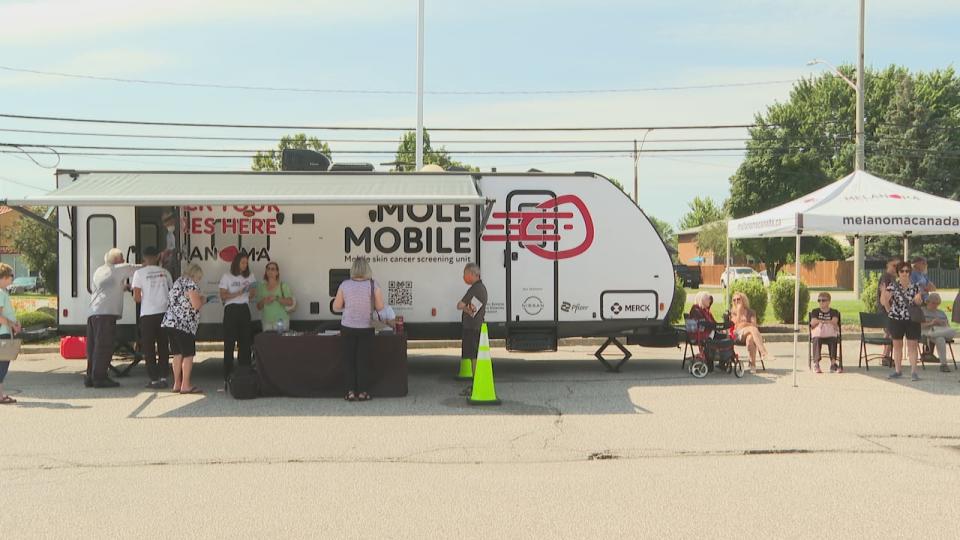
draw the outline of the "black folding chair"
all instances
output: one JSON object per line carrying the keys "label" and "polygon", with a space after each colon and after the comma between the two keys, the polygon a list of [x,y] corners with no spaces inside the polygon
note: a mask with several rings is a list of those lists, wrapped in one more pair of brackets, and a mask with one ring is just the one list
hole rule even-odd
{"label": "black folding chair", "polygon": [[[819,359],[823,347],[818,347],[816,351],[814,351],[814,339],[811,334],[810,320],[808,323],[808,368],[812,370],[812,366],[815,353]],[[837,344],[837,359],[839,367],[843,370],[843,358],[842,335],[842,316],[840,316],[840,320],[838,320],[838,335],[834,338],[825,338],[828,339],[835,339]],[[827,343],[822,337],[821,339],[821,343]]]}
{"label": "black folding chair", "polygon": [[892,347],[892,338],[886,337],[866,336],[867,329],[884,331],[887,327],[888,316],[882,314],[859,312],[861,331],[860,349],[858,363],[858,367],[864,365],[869,371],[869,360],[874,359],[881,359],[885,356],[882,354],[869,354],[867,350],[867,345],[878,345],[886,347]]}
{"label": "black folding chair", "polygon": [[[934,363],[931,358],[935,358],[933,351],[935,344],[934,340],[922,335],[920,342],[920,347],[919,362],[921,367],[925,369],[924,363]],[[953,338],[945,339],[955,371],[957,368],[957,364],[953,348],[955,342]],[[944,359],[937,359],[936,362],[940,363],[944,361]]]}

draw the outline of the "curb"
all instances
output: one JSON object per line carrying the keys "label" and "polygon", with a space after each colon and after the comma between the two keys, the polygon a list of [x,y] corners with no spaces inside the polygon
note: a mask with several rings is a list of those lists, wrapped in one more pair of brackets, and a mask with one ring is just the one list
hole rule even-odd
{"label": "curb", "polygon": [[[460,348],[460,340],[449,340],[427,341],[408,341],[408,350],[440,349],[447,348]],[[559,347],[593,346],[599,348],[607,339],[603,338],[566,338],[559,340]],[[21,354],[42,354],[59,353],[59,346],[51,345],[24,345],[21,349]],[[765,342],[770,343],[784,343],[793,341],[793,333],[772,333],[763,335]],[[222,344],[218,342],[200,342],[196,347],[198,352],[217,352],[222,350]],[[491,347],[505,348],[505,339],[491,340]],[[848,334],[843,336],[843,341],[859,341],[860,337],[859,333],[852,335]],[[797,339],[799,343],[808,343],[808,334],[801,332]],[[683,345],[681,340],[679,347]]]}

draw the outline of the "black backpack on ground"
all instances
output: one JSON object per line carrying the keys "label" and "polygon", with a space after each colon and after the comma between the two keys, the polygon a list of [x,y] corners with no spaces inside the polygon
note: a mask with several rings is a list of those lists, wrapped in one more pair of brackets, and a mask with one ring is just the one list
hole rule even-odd
{"label": "black backpack on ground", "polygon": [[232,373],[228,381],[228,389],[232,397],[236,399],[253,399],[260,395],[258,378],[256,373],[251,367],[239,366]]}

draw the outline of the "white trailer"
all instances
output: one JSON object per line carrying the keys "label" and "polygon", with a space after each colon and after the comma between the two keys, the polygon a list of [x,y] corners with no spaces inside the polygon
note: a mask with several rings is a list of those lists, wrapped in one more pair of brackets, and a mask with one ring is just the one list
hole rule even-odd
{"label": "white trailer", "polygon": [[[196,262],[204,269],[203,292],[215,294],[218,281],[238,252],[249,254],[252,271],[260,278],[267,261],[276,261],[298,300],[291,328],[311,331],[339,320],[331,302],[354,257],[368,257],[389,304],[402,316],[411,339],[458,338],[460,314],[455,305],[465,289],[461,270],[466,262],[479,262],[489,295],[487,319],[493,337],[505,337],[511,350],[555,350],[559,337],[631,335],[633,343],[662,329],[672,300],[674,276],[669,253],[647,217],[624,193],[603,177],[592,173],[556,174],[543,173],[191,172],[75,171],[57,171],[57,191],[7,204],[57,206],[59,219],[59,324],[62,334],[82,334],[88,314],[91,278],[108,248],[117,246],[135,260],[148,244],[167,249],[161,216],[168,211],[176,216],[176,271]],[[223,306],[213,304],[203,307],[200,338],[218,339]],[[120,334],[132,338],[137,311],[130,297],[119,323]]]}

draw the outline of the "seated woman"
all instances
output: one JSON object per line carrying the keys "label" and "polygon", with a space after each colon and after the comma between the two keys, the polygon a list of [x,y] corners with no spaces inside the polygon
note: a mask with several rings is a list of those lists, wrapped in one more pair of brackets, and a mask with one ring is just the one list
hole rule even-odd
{"label": "seated woman", "polygon": [[923,309],[924,316],[924,320],[921,324],[923,338],[929,342],[933,342],[936,346],[937,354],[940,364],[940,370],[944,372],[949,372],[950,370],[946,362],[946,340],[956,337],[956,331],[951,328],[946,315],[939,307],[941,303],[941,297],[937,292],[932,292],[928,295],[926,303]]}
{"label": "seated woman", "polygon": [[756,313],[749,307],[749,300],[745,294],[738,292],[733,295],[732,300],[731,318],[734,325],[735,336],[740,340],[744,341],[749,353],[749,367],[752,371],[756,366],[756,357],[758,350],[762,359],[769,356],[759,330]]}
{"label": "seated woman", "polygon": [[708,332],[708,336],[712,337],[713,333],[716,329],[718,324],[711,312],[711,307],[713,303],[713,296],[706,292],[700,292],[695,296],[693,305],[688,316],[689,319],[705,321],[703,323],[704,329]]}
{"label": "seated woman", "polygon": [[820,360],[822,356],[822,346],[826,343],[831,361],[830,373],[842,372],[842,368],[839,364],[837,355],[840,317],[840,312],[830,307],[831,297],[826,291],[818,294],[818,307],[810,312],[809,317],[810,336],[812,340],[812,360],[815,373],[822,373],[820,366]]}

